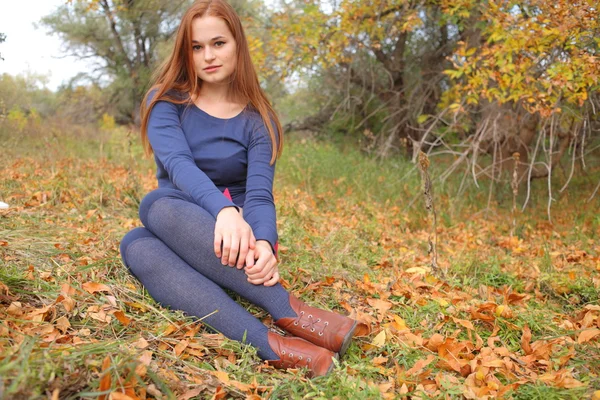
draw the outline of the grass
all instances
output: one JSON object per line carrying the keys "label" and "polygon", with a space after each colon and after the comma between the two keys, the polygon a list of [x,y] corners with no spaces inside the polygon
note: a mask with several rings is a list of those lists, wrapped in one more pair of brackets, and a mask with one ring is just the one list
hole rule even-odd
{"label": "grass", "polygon": [[[212,333],[198,321],[158,305],[121,263],[118,250],[120,238],[139,223],[136,212],[142,197],[154,187],[153,161],[145,158],[134,134],[125,130],[64,134],[49,126],[47,135],[16,138],[0,126],[0,138],[10,143],[0,161],[0,198],[12,207],[0,213],[0,397],[15,399],[74,398],[94,399],[115,391],[143,398],[222,398],[331,399],[415,398],[430,399],[462,398],[470,393],[516,399],[581,399],[600,389],[599,337],[578,344],[580,332],[600,326],[600,291],[597,201],[584,202],[600,176],[596,163],[553,207],[553,224],[547,223],[543,184],[534,183],[535,195],[526,212],[518,214],[515,236],[511,236],[510,192],[497,190],[489,204],[485,189],[472,189],[457,199],[455,181],[434,182],[439,219],[440,265],[448,272],[444,278],[431,273],[427,253],[428,218],[423,209],[419,177],[412,164],[402,159],[372,160],[353,149],[302,137],[290,137],[283,158],[278,161],[276,190],[282,277],[291,290],[310,303],[354,315],[371,328],[364,336],[358,337],[330,376],[309,380],[298,373],[266,369],[253,348]],[[272,322],[265,312],[240,299],[241,304],[270,326]],[[108,289],[90,294],[85,285],[91,282],[107,285]],[[434,179],[446,166],[437,160],[430,169]],[[530,329],[532,353],[524,344],[524,330]],[[502,359],[505,366],[483,366]]]}

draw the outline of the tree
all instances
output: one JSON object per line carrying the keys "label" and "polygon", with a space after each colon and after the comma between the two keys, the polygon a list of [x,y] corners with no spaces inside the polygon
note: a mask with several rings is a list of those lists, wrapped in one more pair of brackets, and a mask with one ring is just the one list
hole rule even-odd
{"label": "tree", "polygon": [[96,68],[88,74],[106,85],[112,102],[118,109],[118,117],[121,122],[137,122],[139,118],[139,106],[150,81],[150,76],[157,62],[157,49],[161,43],[167,42],[177,28],[179,15],[192,0],[181,0],[169,2],[158,0],[79,0],[59,7],[54,13],[43,18],[41,23],[62,38],[68,56],[96,61]]}
{"label": "tree", "polygon": [[[6,38],[6,34],[2,33],[0,33],[0,43],[1,43],[5,42]],[[1,52],[0,55],[0,60],[4,61],[3,60],[5,59],[1,56]]]}
{"label": "tree", "polygon": [[550,176],[564,154],[571,154],[573,166],[585,153],[582,149],[591,137],[598,137],[597,107],[600,70],[600,22],[597,17],[597,2],[584,0],[547,2],[543,0],[508,1],[443,0],[323,1],[308,0],[301,2],[282,2],[281,9],[273,18],[272,40],[266,48],[273,49],[269,57],[275,64],[272,70],[283,77],[298,74],[311,77],[321,76],[325,83],[320,88],[320,93],[331,91],[330,107],[323,110],[324,118],[313,118],[311,122],[329,120],[328,116],[341,110],[348,114],[346,130],[372,133],[379,154],[386,155],[403,144],[413,149],[413,160],[419,150],[453,155],[457,159],[443,176],[448,176],[461,167],[477,181],[484,176],[496,181],[507,175],[518,177],[519,182]]}

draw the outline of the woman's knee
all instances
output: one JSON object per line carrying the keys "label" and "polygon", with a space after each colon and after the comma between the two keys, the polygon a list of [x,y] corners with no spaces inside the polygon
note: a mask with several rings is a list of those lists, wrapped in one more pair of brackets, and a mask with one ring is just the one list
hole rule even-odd
{"label": "woman's knee", "polygon": [[148,214],[153,204],[158,200],[164,198],[169,198],[180,199],[186,201],[192,202],[193,201],[191,197],[183,192],[179,190],[170,188],[160,188],[148,193],[142,200],[140,204],[139,213],[140,219],[145,226],[148,226]]}
{"label": "woman's knee", "polygon": [[124,264],[129,267],[126,256],[127,256],[127,250],[132,243],[139,239],[146,238],[156,238],[156,236],[150,232],[150,231],[143,227],[138,227],[129,232],[125,235],[121,241],[120,246],[120,253]]}

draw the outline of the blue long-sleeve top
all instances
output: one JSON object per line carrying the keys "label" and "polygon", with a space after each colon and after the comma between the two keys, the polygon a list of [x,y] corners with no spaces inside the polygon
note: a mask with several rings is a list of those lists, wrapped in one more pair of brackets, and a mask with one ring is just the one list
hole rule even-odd
{"label": "blue long-sleeve top", "polygon": [[[257,240],[267,240],[274,249],[278,239],[276,224],[276,212],[272,193],[275,165],[270,165],[272,150],[272,142],[260,114],[248,106],[239,114],[233,118],[223,119],[212,116],[193,104],[178,105],[167,101],[160,101],[155,104],[150,113],[147,134],[152,147],[157,168],[158,187],[178,189],[190,195],[197,204],[205,209],[214,217],[225,207],[232,206],[243,207],[244,218],[250,226]],[[232,201],[224,196],[225,188],[229,190]]]}

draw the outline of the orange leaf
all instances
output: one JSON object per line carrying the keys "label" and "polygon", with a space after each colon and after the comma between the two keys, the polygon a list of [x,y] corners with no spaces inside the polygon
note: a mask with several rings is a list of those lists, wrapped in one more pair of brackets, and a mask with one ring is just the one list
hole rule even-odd
{"label": "orange leaf", "polygon": [[212,371],[212,374],[217,377],[220,381],[226,384],[229,384],[230,380],[228,375],[227,372],[223,371]]}
{"label": "orange leaf", "polygon": [[184,340],[182,341],[181,341],[175,346],[174,351],[175,355],[178,356],[186,349],[189,343],[189,340]]}
{"label": "orange leaf", "polygon": [[214,400],[219,400],[224,398],[227,396],[227,392],[220,386],[219,385],[216,389],[216,391],[212,398]]}
{"label": "orange leaf", "polygon": [[99,283],[91,282],[87,282],[82,285],[83,289],[90,293],[91,294],[96,293],[94,292],[105,291],[110,292],[111,290],[107,285]]}
{"label": "orange leaf", "polygon": [[123,311],[115,311],[113,315],[117,318],[122,325],[127,326],[131,321],[131,319],[126,316]]}
{"label": "orange leaf", "polygon": [[384,300],[378,299],[368,298],[367,301],[369,305],[370,305],[377,310],[378,317],[379,321],[381,321],[387,312],[392,306],[392,303]]}
{"label": "orange leaf", "polygon": [[579,335],[577,340],[578,344],[581,344],[589,341],[598,335],[600,335],[600,329],[589,329],[582,331]]}
{"label": "orange leaf", "polygon": [[[111,363],[110,357],[108,356],[103,360],[102,367],[103,376],[100,381],[99,391],[101,392],[108,391],[111,386],[111,375],[109,370]],[[98,400],[106,400],[108,396],[105,394],[103,394],[98,397]]]}
{"label": "orange leaf", "polygon": [[114,391],[116,392],[112,392],[111,395],[110,394],[112,400],[135,400],[135,398],[131,397],[124,393],[118,392]]}
{"label": "orange leaf", "polygon": [[406,370],[406,375],[409,376],[417,374],[421,371],[432,362],[435,358],[435,356],[431,355],[429,355],[426,359],[417,361],[414,366],[407,371]]}
{"label": "orange leaf", "polygon": [[533,351],[533,350],[530,344],[531,340],[531,333],[530,328],[526,325],[523,329],[523,334],[521,340],[521,345],[526,354],[530,355]]}
{"label": "orange leaf", "polygon": [[474,330],[474,327],[471,321],[460,319],[453,317],[452,316],[452,320],[456,323],[468,329],[473,330]]}
{"label": "orange leaf", "polygon": [[190,390],[189,390],[177,397],[177,400],[188,400],[199,395],[203,390],[203,388],[198,388]]}

